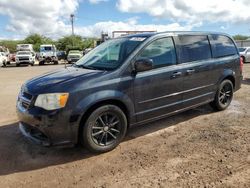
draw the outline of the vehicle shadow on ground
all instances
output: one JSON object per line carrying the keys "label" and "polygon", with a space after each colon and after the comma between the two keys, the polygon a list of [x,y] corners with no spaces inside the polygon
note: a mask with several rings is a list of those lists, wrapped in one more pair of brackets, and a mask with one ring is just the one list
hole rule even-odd
{"label": "vehicle shadow on ground", "polygon": [[244,78],[244,80],[242,80],[242,84],[246,85],[250,85],[250,78]]}
{"label": "vehicle shadow on ground", "polygon": [[[58,148],[48,148],[36,145],[32,143],[22,136],[18,129],[18,123],[14,123],[8,125],[0,126],[0,162],[1,166],[0,171],[0,175],[6,175],[18,172],[22,172],[26,171],[35,170],[47,167],[66,163],[90,158],[96,156],[96,154],[92,154],[78,146],[71,148],[62,149]],[[125,142],[166,128],[191,119],[198,116],[212,113],[213,112],[212,108],[208,105],[191,110],[187,111],[178,115],[172,116],[152,123],[139,126],[135,126],[130,128],[126,137],[123,142]]]}

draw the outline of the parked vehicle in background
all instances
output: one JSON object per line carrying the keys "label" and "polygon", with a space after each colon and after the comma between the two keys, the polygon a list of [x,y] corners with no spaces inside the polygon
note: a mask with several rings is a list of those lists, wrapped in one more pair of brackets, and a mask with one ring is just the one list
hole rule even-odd
{"label": "parked vehicle in background", "polygon": [[18,51],[16,54],[16,66],[20,66],[21,64],[25,64],[33,66],[35,62],[35,53],[31,51]]}
{"label": "parked vehicle in background", "polygon": [[126,36],[109,40],[101,44],[72,65],[49,74],[34,78],[23,85],[20,92],[17,103],[17,112],[20,122],[19,126],[22,133],[30,139],[46,146],[73,145],[79,142],[92,152],[106,152],[115,148],[123,139],[129,126],[147,123],[209,103],[217,111],[224,110],[230,105],[235,91],[239,90],[241,86],[243,64],[233,39],[228,34],[200,32],[166,32],[164,33],[149,33]]}
{"label": "parked vehicle in background", "polygon": [[66,60],[67,58],[66,52],[64,51],[58,51],[57,54],[58,60]]}
{"label": "parked vehicle in background", "polygon": [[241,47],[239,48],[238,48],[240,55],[243,59],[243,61],[244,63],[249,62],[250,62],[250,47]]}
{"label": "parked vehicle in background", "polygon": [[68,63],[72,63],[76,62],[83,56],[81,52],[78,50],[70,50],[68,53],[67,59]]}
{"label": "parked vehicle in background", "polygon": [[44,65],[46,63],[51,63],[58,64],[57,51],[55,45],[49,44],[45,44],[47,45],[42,45],[40,46],[39,61],[39,65]]}
{"label": "parked vehicle in background", "polygon": [[13,53],[9,54],[8,58],[9,56],[9,61],[11,62],[15,62],[15,58],[16,54],[14,53]]}
{"label": "parked vehicle in background", "polygon": [[29,51],[33,52],[34,50],[33,49],[33,45],[31,44],[18,44],[16,48],[17,53],[19,51]]}
{"label": "parked vehicle in background", "polygon": [[6,66],[8,59],[4,52],[0,52],[0,66]]}
{"label": "parked vehicle in background", "polygon": [[83,51],[83,55],[84,55],[90,52],[93,48],[87,48]]}

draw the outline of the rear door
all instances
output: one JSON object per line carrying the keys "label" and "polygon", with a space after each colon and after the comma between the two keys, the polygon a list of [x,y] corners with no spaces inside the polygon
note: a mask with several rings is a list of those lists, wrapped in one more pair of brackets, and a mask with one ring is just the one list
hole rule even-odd
{"label": "rear door", "polygon": [[137,73],[134,79],[134,91],[135,105],[137,120],[140,121],[152,119],[159,117],[180,109],[182,101],[182,96],[181,94],[183,81],[182,72],[180,66],[176,65],[177,60],[175,46],[172,37],[163,38],[157,39],[152,42],[143,49],[135,59],[146,58],[153,59],[153,69],[151,70]]}
{"label": "rear door", "polygon": [[208,37],[207,35],[180,35],[177,39],[178,46],[178,50],[179,63],[182,64],[183,70],[183,108],[187,107],[194,106],[198,104],[205,103],[213,98],[217,80],[218,80],[218,71],[216,68],[215,62],[212,58],[212,55]]}

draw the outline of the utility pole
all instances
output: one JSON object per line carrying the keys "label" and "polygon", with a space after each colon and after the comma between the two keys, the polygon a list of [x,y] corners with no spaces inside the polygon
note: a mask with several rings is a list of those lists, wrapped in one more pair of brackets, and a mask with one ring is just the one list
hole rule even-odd
{"label": "utility pole", "polygon": [[70,17],[72,29],[72,35],[74,35],[74,17],[75,15],[74,14],[70,14]]}

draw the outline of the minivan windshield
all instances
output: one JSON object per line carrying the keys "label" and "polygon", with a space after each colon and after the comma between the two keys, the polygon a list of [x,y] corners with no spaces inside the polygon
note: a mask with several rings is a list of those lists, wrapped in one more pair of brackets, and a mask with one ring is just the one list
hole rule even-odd
{"label": "minivan windshield", "polygon": [[92,69],[109,70],[113,70],[119,67],[133,51],[134,49],[146,39],[146,37],[128,37],[126,38],[120,38],[109,40],[103,43],[89,52],[89,53],[82,57],[75,65],[83,68]]}
{"label": "minivan windshield", "polygon": [[243,52],[247,49],[245,48],[241,48],[243,47],[239,48],[238,47],[239,52]]}

